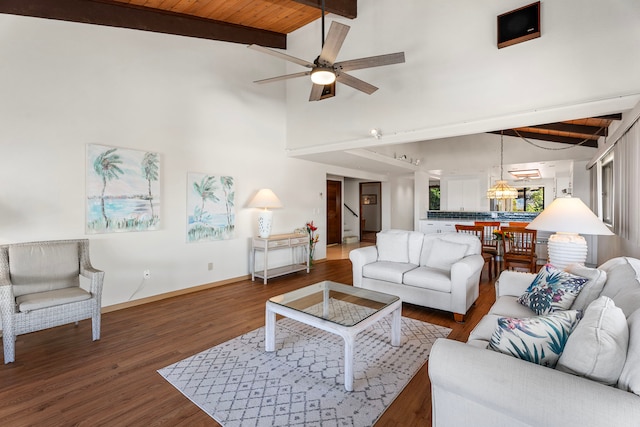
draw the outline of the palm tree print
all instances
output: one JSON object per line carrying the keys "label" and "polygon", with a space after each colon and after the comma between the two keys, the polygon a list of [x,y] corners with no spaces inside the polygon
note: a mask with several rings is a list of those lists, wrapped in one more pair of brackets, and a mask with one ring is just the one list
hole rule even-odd
{"label": "palm tree print", "polygon": [[218,189],[215,183],[215,177],[213,176],[205,175],[199,183],[195,182],[193,184],[194,189],[201,199],[201,205],[198,213],[193,215],[201,222],[203,216],[206,212],[205,209],[205,205],[206,201],[219,202],[219,197],[215,193]]}
{"label": "palm tree print", "polygon": [[158,154],[156,153],[147,152],[144,156],[141,165],[142,173],[143,177],[147,180],[148,184],[148,198],[150,206],[152,219],[155,216],[153,203],[152,186],[152,181],[158,181],[159,163]]}
{"label": "palm tree print", "polygon": [[101,208],[102,216],[107,227],[109,226],[109,220],[106,214],[105,205],[105,194],[107,182],[115,179],[119,179],[119,175],[123,175],[124,173],[118,165],[123,163],[120,157],[116,152],[117,148],[112,148],[100,154],[94,162],[94,170],[101,178],[103,183],[101,195]]}
{"label": "palm tree print", "polygon": [[234,200],[235,192],[231,190],[233,190],[233,177],[228,176],[224,176],[220,178],[222,185],[225,198],[225,202],[227,215],[227,225],[230,226],[232,225],[232,209],[234,205]]}

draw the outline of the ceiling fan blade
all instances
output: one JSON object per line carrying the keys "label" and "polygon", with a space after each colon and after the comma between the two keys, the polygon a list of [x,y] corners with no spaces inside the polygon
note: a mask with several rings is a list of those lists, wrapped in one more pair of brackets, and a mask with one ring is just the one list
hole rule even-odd
{"label": "ceiling fan blade", "polygon": [[314,64],[310,62],[270,49],[254,44],[248,46],[248,48],[267,54],[301,65],[309,68],[313,68]]}
{"label": "ceiling fan blade", "polygon": [[298,77],[306,76],[310,75],[311,71],[304,71],[302,72],[294,73],[271,78],[270,78],[254,81],[254,83],[261,84],[275,82]]}
{"label": "ceiling fan blade", "polygon": [[317,84],[313,84],[310,95],[309,100],[310,101],[318,101],[321,99],[324,87],[323,85]]}
{"label": "ceiling fan blade", "polygon": [[336,79],[339,83],[345,84],[370,95],[378,89],[378,88],[370,84],[352,76],[348,74],[344,73],[340,73]]}
{"label": "ceiling fan blade", "polygon": [[340,50],[350,28],[349,26],[333,21],[331,25],[324,43],[319,59],[321,62],[325,62],[332,65],[334,62]]}
{"label": "ceiling fan blade", "polygon": [[334,64],[337,70],[346,71],[344,72],[361,69],[396,64],[405,62],[404,52],[398,52],[396,53],[374,56],[339,62]]}

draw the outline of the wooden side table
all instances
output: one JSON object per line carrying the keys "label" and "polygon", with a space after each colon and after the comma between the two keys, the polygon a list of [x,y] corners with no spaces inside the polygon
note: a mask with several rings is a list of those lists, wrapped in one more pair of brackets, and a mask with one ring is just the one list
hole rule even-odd
{"label": "wooden side table", "polygon": [[[250,261],[252,281],[257,277],[263,279],[263,284],[267,284],[267,279],[305,270],[308,274],[310,270],[309,249],[309,237],[304,234],[293,233],[289,234],[272,235],[266,238],[256,237],[252,237],[252,247],[250,255]],[[291,263],[284,266],[268,269],[268,255],[270,251],[283,249],[289,249],[291,253]],[[256,271],[255,265],[256,257],[256,252],[264,252],[264,265],[262,271]],[[303,256],[306,262],[302,263],[295,262],[295,252],[296,248],[302,248]]]}

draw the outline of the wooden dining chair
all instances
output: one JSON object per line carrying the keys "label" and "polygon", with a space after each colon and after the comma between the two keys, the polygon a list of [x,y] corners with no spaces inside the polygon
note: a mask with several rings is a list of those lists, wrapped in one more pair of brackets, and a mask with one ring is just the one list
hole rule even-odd
{"label": "wooden dining chair", "polygon": [[509,227],[526,227],[529,223],[530,222],[509,222]]}
{"label": "wooden dining chair", "polygon": [[[457,224],[455,226],[457,232],[462,233],[471,234],[477,236],[481,242],[484,242],[484,226],[469,225]],[[491,279],[494,277],[495,265],[495,259],[493,255],[483,250],[482,254],[486,266],[488,263],[488,270],[487,268],[489,279]]]}
{"label": "wooden dining chair", "polygon": [[535,251],[537,232],[536,230],[531,230],[521,227],[502,227],[503,237],[502,241],[503,247],[503,258],[504,266],[506,270],[518,268],[522,268],[532,273],[537,273],[537,257]]}
{"label": "wooden dining chair", "polygon": [[483,248],[483,252],[491,254],[495,258],[498,254],[499,249],[498,247],[500,243],[494,236],[494,231],[500,229],[500,222],[495,221],[475,221],[474,225],[478,226],[482,226],[484,229]]}

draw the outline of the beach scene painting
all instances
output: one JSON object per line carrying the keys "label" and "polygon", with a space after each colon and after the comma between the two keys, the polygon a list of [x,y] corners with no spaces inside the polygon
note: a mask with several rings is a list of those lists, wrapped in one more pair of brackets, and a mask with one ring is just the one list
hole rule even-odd
{"label": "beach scene painting", "polygon": [[235,191],[234,178],[230,176],[220,176],[198,173],[187,173],[187,243],[230,239],[234,237],[235,219]]}
{"label": "beach scene painting", "polygon": [[90,234],[157,230],[160,226],[160,187],[161,165],[159,153],[92,144],[87,144],[86,184],[86,232]]}

